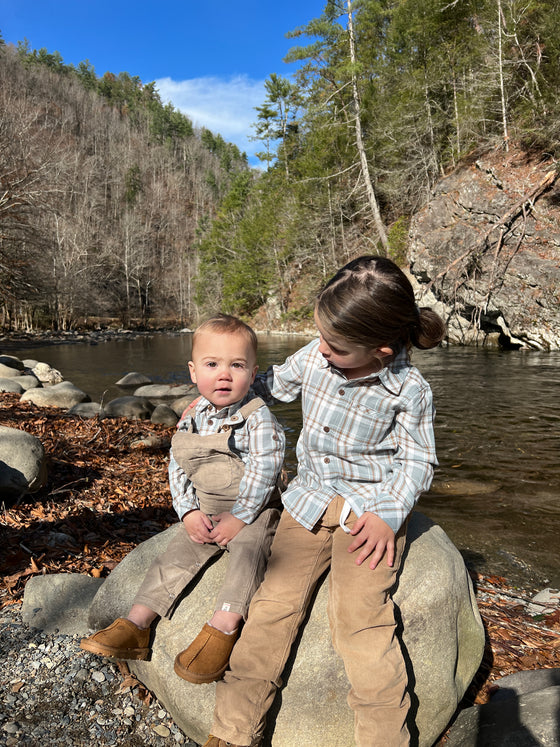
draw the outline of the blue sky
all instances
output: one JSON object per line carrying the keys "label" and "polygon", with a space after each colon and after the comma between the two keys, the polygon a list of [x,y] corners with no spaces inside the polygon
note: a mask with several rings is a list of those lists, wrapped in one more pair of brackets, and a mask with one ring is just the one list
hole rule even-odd
{"label": "blue sky", "polygon": [[265,98],[264,81],[272,72],[288,78],[294,69],[281,60],[297,40],[286,39],[285,34],[321,14],[326,0],[281,0],[274,2],[249,0],[239,3],[228,0],[147,2],[143,0],[95,0],[91,2],[76,0],[0,0],[0,31],[5,42],[14,44],[27,38],[32,49],[46,48],[50,52],[59,51],[66,64],[76,64],[87,59],[93,66],[98,77],[109,71],[117,74],[124,71],[139,76],[144,83],[155,81],[163,101],[168,101],[191,118],[195,125],[207,127],[235,144],[250,156],[260,145],[249,140],[256,117],[255,107],[261,105]]}

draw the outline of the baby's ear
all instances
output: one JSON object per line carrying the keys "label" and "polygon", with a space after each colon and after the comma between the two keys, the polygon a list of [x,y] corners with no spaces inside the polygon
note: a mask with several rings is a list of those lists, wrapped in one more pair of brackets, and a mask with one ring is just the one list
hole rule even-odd
{"label": "baby's ear", "polygon": [[258,365],[255,365],[253,369],[252,376],[251,384],[254,380],[258,370]]}
{"label": "baby's ear", "polygon": [[195,369],[193,361],[189,361],[188,364],[189,371],[191,378],[192,382],[195,384],[197,383]]}

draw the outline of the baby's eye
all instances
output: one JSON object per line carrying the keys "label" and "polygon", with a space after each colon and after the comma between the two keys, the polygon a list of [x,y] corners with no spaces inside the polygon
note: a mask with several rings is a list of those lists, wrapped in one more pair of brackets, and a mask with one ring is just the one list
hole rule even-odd
{"label": "baby's eye", "polygon": [[217,363],[213,361],[209,361],[205,364],[208,367],[212,367],[210,368],[216,367]]}
{"label": "baby's eye", "polygon": [[234,368],[238,368],[243,369],[245,365],[239,362],[236,362],[232,364]]}

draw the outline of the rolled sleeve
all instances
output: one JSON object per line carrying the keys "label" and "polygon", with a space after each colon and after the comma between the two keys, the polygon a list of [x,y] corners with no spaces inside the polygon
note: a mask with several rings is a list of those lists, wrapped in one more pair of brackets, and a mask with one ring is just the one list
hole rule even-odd
{"label": "rolled sleeve", "polygon": [[172,497],[173,507],[181,521],[186,513],[199,507],[198,503],[192,483],[174,458],[171,450],[168,469],[170,490]]}

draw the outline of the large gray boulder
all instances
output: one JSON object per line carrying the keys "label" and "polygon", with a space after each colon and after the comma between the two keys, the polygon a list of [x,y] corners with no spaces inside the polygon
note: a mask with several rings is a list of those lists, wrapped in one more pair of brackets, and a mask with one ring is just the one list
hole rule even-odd
{"label": "large gray boulder", "polygon": [[24,392],[21,397],[21,401],[28,401],[32,402],[38,406],[48,406],[69,409],[81,402],[89,402],[91,397],[70,382],[61,382],[57,384],[43,388],[30,389]]}
{"label": "large gray boulder", "polygon": [[7,498],[19,497],[24,494],[36,492],[46,483],[47,472],[44,447],[39,439],[28,433],[18,429],[0,426],[0,497]]}
{"label": "large gray boulder", "polygon": [[[402,639],[412,694],[411,727],[414,744],[430,747],[448,724],[480,664],[484,647],[484,632],[470,580],[460,554],[442,530],[421,514],[415,512],[410,521],[408,550],[394,598],[399,609],[403,628]],[[353,743],[353,715],[346,702],[348,684],[342,663],[332,649],[326,611],[327,585],[323,583],[319,589],[299,643],[288,664],[286,683],[272,708],[266,743],[276,747],[315,747],[319,740],[328,747],[351,747]],[[193,583],[171,620],[160,620],[156,627],[151,662],[129,662],[130,667],[167,708],[178,725],[194,740],[204,743],[212,720],[215,685],[193,685],[178,678],[173,671],[174,656],[189,644],[212,613],[216,590],[223,581],[227,560],[227,553]],[[141,544],[115,568],[96,595],[90,609],[89,622],[92,629],[104,627],[117,617],[126,615],[145,572],[155,556],[164,550],[179,524]]]}
{"label": "large gray boulder", "polygon": [[17,357],[4,354],[0,354],[0,366],[5,366],[12,369],[19,371],[23,371],[25,367],[23,362],[19,359]]}

